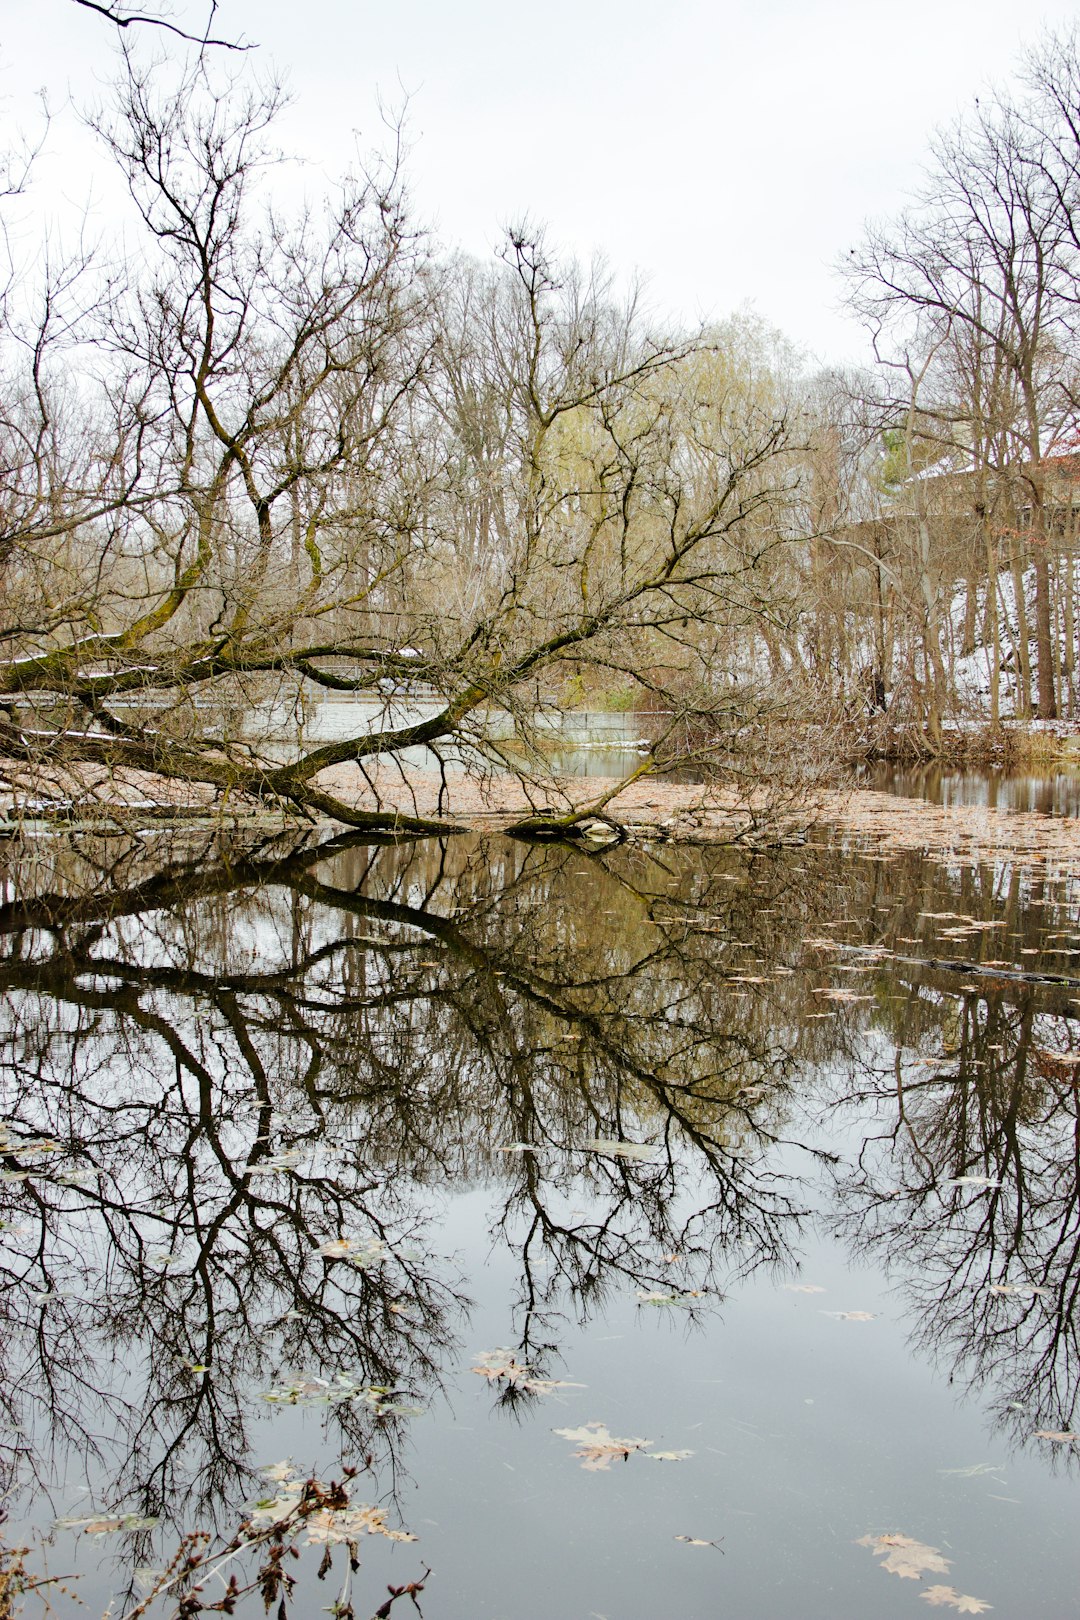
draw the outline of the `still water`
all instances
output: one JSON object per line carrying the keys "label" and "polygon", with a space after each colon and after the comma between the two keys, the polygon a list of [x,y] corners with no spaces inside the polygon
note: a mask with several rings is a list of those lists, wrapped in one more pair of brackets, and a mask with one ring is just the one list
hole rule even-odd
{"label": "still water", "polygon": [[[1080,891],[1072,872],[966,868],[819,842],[765,855],[659,845],[586,853],[475,838],[380,846],[351,833],[320,846],[151,832],[130,838],[67,834],[6,844],[3,906],[2,1444],[6,1545],[29,1545],[32,1566],[73,1575],[92,1612],[130,1613],[187,1530],[231,1532],[250,1505],[278,1490],[259,1470],[278,1464],[328,1480],[355,1466],[354,1501],[377,1505],[416,1542],[365,1536],[351,1591],[357,1617],[430,1569],[421,1602],[426,1620],[854,1619],[962,1612],[1052,1620],[1076,1613],[1080,1227]],[[338,1546],[330,1578],[317,1582],[318,1547],[295,1563],[297,1615],[333,1605],[346,1550]]]}

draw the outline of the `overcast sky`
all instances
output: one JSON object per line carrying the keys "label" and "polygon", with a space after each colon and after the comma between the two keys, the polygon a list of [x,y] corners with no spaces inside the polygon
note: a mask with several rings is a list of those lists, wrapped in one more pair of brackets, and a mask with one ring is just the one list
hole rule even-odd
{"label": "overcast sky", "polygon": [[[896,210],[917,179],[928,132],[963,109],[988,82],[1007,79],[1021,49],[1045,25],[1061,28],[1079,19],[1080,4],[1049,0],[1023,17],[1014,0],[905,0],[899,7],[854,0],[556,0],[533,6],[495,0],[219,0],[218,28],[259,43],[245,67],[282,76],[295,96],[281,140],[331,173],[356,151],[384,140],[377,104],[409,101],[411,191],[419,212],[447,242],[481,256],[491,252],[503,223],[524,213],[547,224],[552,241],[584,258],[601,252],[620,274],[642,273],[655,307],[686,322],[720,315],[746,301],[820,359],[843,360],[861,353],[862,337],[838,308],[832,263],[857,239],[864,219]],[[88,138],[61,103],[88,99],[109,71],[112,30],[67,0],[0,0],[0,107],[7,125],[32,116],[31,91],[43,84],[58,108],[37,195],[41,208],[61,185],[70,199],[86,200]],[[173,17],[197,28],[206,15],[196,0],[170,0]],[[95,191],[98,224],[108,230],[110,203]]]}

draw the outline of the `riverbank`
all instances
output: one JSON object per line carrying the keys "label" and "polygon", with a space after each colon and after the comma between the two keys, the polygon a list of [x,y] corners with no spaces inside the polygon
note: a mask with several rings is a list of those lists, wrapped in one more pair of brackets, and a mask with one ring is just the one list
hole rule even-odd
{"label": "riverbank", "polygon": [[372,778],[374,788],[356,796],[355,772],[344,767],[323,777],[328,790],[360,807],[373,808],[376,796],[405,815],[431,817],[447,815],[476,830],[504,830],[544,809],[558,816],[596,803],[612,793],[602,810],[635,842],[658,839],[686,843],[745,842],[763,844],[799,841],[826,826],[871,842],[882,856],[908,849],[971,863],[1007,860],[1026,867],[1080,863],[1080,820],[1033,811],[977,805],[939,805],[870,788],[834,788],[814,792],[804,801],[762,801],[749,812],[729,790],[643,777],[618,791],[618,778],[557,778],[528,794],[520,782],[508,777],[452,780],[447,791],[438,777],[417,771],[379,773]]}
{"label": "riverbank", "polygon": [[[408,819],[442,824],[446,831],[508,831],[527,820],[551,822],[593,808],[632,842],[743,843],[755,847],[800,842],[827,827],[869,844],[882,856],[914,849],[942,859],[983,863],[1006,860],[1026,868],[1080,866],[1080,820],[1026,809],[972,804],[940,804],[866,787],[829,788],[746,804],[728,789],[643,776],[621,787],[619,777],[555,777],[526,784],[509,775],[440,777],[434,773],[385,765],[363,773],[351,765],[324,771],[318,784],[345,808],[385,819],[386,832]],[[204,785],[172,782],[135,772],[107,774],[87,769],[74,784],[71,776],[37,775],[33,791],[8,791],[1,806],[9,824],[35,822],[119,824],[127,828],[175,819],[212,818],[235,824],[283,818],[252,799],[220,800]]]}

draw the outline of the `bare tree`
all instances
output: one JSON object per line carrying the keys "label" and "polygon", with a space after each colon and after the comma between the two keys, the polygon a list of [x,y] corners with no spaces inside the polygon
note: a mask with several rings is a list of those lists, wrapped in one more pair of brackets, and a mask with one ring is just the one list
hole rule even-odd
{"label": "bare tree", "polygon": [[244,51],[253,47],[248,43],[215,36],[211,33],[218,10],[218,0],[210,0],[205,24],[202,32],[192,32],[172,20],[172,14],[163,8],[155,12],[137,10],[120,0],[71,0],[72,4],[88,10],[112,23],[120,30],[135,28],[149,28],[158,29],[185,42],[204,48],[213,47],[236,51]]}
{"label": "bare tree", "polygon": [[1027,647],[1023,571],[1029,565],[1033,574],[1036,705],[1040,718],[1055,718],[1058,709],[1052,563],[1061,531],[1061,501],[1049,458],[1076,413],[1076,243],[1072,215],[1077,159],[1076,40],[1054,37],[1028,60],[1028,96],[995,93],[978,101],[970,117],[935,138],[925,184],[914,205],[893,225],[872,228],[846,267],[853,303],[871,325],[883,360],[921,378],[920,404],[954,487],[971,491],[983,549],[990,538],[992,512],[997,551],[988,564],[993,578],[1001,551],[1014,570],[1022,708],[1027,697]]}
{"label": "bare tree", "polygon": [[[620,307],[603,278],[557,268],[533,231],[511,232],[502,266],[492,274],[438,262],[409,218],[398,152],[292,218],[265,196],[282,174],[268,139],[281,94],[215,78],[202,55],[188,69],[143,69],[129,56],[115,107],[94,124],[128,185],[142,239],[141,257],[104,280],[90,268],[47,275],[35,310],[9,321],[3,551],[6,596],[0,749],[25,772],[60,771],[79,786],[130,771],[369,825],[392,819],[369,767],[417,748],[506,769],[508,725],[529,738],[540,689],[574,669],[618,671],[660,708],[723,740],[746,728],[755,671],[737,656],[741,633],[767,610],[767,559],[799,533],[790,403],[725,360],[722,344],[651,335],[633,301]],[[283,749],[281,714],[300,715],[318,692],[368,700],[341,711],[346,735]],[[328,790],[322,772],[357,766],[349,794]],[[426,701],[405,711],[389,689],[406,683]]]}

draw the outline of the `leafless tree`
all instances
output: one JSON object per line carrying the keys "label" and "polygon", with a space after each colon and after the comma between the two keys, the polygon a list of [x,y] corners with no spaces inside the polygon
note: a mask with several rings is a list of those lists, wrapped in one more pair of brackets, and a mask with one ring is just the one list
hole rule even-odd
{"label": "leafless tree", "polygon": [[[5,580],[0,747],[25,782],[56,770],[77,788],[130,772],[370,825],[391,817],[370,768],[415,748],[505,770],[509,727],[530,757],[532,716],[575,670],[629,681],[651,707],[693,722],[694,736],[731,740],[765,707],[746,636],[768,611],[768,558],[799,534],[792,402],[738,366],[715,337],[690,341],[651,333],[633,300],[620,306],[604,278],[555,265],[536,232],[512,231],[496,271],[439,262],[409,218],[399,152],[292,216],[272,196],[285,180],[269,141],[280,92],[220,78],[201,55],[192,66],[143,68],[129,55],[116,103],[94,125],[127,183],[143,245],[111,273],[67,262],[41,272],[36,303],[8,316],[2,551]],[[305,705],[328,693],[359,700],[339,710],[346,734],[310,747],[303,739]],[[331,766],[353,769],[345,792],[322,777]],[[282,714],[298,719],[292,750],[282,746]],[[425,701],[405,706],[391,689],[405,685]]]}

